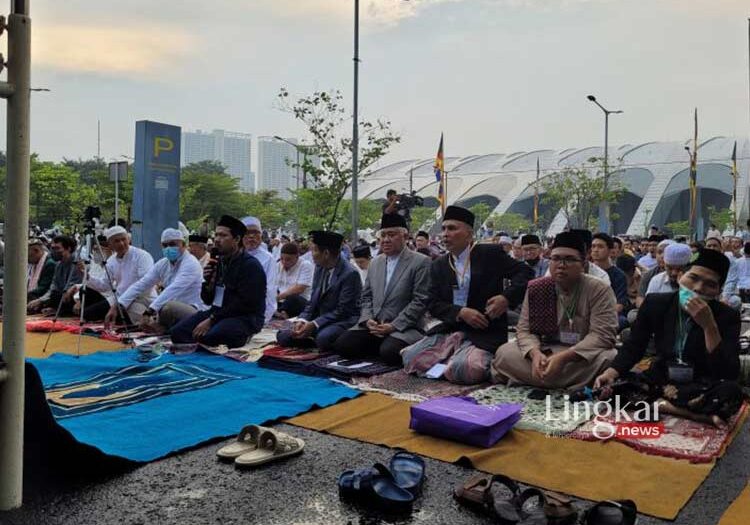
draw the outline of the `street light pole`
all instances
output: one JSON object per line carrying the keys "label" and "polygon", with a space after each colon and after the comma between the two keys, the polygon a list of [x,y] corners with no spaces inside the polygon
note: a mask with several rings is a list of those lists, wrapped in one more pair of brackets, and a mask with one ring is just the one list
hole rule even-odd
{"label": "street light pole", "polygon": [[[603,193],[606,193],[608,189],[609,168],[608,163],[608,123],[610,114],[622,114],[623,110],[609,110],[603,107],[596,99],[594,95],[588,95],[587,99],[595,104],[604,112],[605,118],[604,158],[604,170]],[[600,203],[599,216],[599,232],[611,233],[610,212],[610,204],[605,197]]]}
{"label": "street light pole", "polygon": [[[30,107],[31,23],[28,0],[13,0],[7,26],[8,40],[8,71],[7,82],[0,82],[0,96],[7,99],[7,185],[5,201],[5,233],[4,320],[2,347],[5,368],[0,368],[0,510],[8,510],[22,505],[25,368],[26,273],[27,265],[30,164]],[[3,19],[2,28],[7,29]]]}
{"label": "street light pole", "polygon": [[353,245],[357,243],[358,233],[359,209],[358,196],[358,145],[359,141],[358,132],[358,86],[359,80],[358,76],[359,56],[359,0],[354,0],[354,54],[353,103],[353,121],[352,144],[352,189],[351,193],[352,203],[352,234],[351,234]]}
{"label": "street light pole", "polygon": [[[283,142],[294,147],[296,151],[296,186],[298,190],[300,186],[300,155],[299,148],[300,150],[300,145],[295,144],[290,141],[279,136],[274,136],[275,139]],[[306,188],[306,184],[302,187]]]}

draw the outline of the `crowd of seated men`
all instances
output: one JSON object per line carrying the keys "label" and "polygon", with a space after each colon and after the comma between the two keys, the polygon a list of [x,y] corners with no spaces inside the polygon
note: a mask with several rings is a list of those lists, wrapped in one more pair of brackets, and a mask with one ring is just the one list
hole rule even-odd
{"label": "crowd of seated men", "polygon": [[[351,248],[339,232],[313,231],[306,240],[280,236],[266,241],[258,218],[221,216],[211,238],[167,227],[161,234],[162,256],[155,263],[150,253],[131,245],[127,230],[118,224],[104,231],[86,269],[74,237],[55,236],[48,249],[37,238],[29,242],[28,311],[60,315],[82,315],[87,320],[130,324],[170,336],[174,344],[241,347],[272,319],[289,319],[289,327],[277,332],[278,345],[298,348],[313,347],[354,359],[377,359],[418,375],[432,375],[459,384],[495,383],[573,390],[592,385],[602,397],[615,393],[649,349],[655,356],[639,380],[647,381],[664,410],[721,424],[738,398],[740,314],[737,304],[750,296],[750,245],[711,237],[704,246],[667,239],[655,232],[642,242],[572,229],[547,240],[531,233],[511,239],[504,234],[475,238],[475,216],[467,209],[449,205],[442,218],[438,240],[421,231],[412,238],[407,221],[399,214],[384,213],[375,246],[364,241]],[[709,397],[725,400],[723,411],[695,401]],[[515,336],[509,340],[509,320],[515,327]]]}

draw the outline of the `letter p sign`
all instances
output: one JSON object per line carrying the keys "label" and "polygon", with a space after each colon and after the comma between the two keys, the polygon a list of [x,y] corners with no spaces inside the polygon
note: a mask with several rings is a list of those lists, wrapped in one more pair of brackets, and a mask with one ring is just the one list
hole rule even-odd
{"label": "letter p sign", "polygon": [[154,138],[154,142],[153,157],[158,158],[162,152],[171,152],[174,148],[174,141],[167,137],[158,137],[158,136]]}

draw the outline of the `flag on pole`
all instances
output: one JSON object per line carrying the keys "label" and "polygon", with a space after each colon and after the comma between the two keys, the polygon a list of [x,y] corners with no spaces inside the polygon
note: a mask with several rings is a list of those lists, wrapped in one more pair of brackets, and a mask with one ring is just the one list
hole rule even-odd
{"label": "flag on pole", "polygon": [[536,169],[536,176],[534,197],[533,221],[535,229],[538,227],[538,222],[539,200],[539,193],[538,188],[540,173],[540,163],[539,158],[537,158]]}
{"label": "flag on pole", "polygon": [[445,213],[447,197],[445,189],[446,181],[446,174],[444,168],[443,134],[441,132],[441,137],[439,147],[436,158],[434,168],[435,178],[439,185],[438,188],[438,200],[443,214]]}
{"label": "flag on pole", "polygon": [[697,226],[697,159],[698,137],[698,130],[697,107],[694,113],[694,133],[693,150],[690,159],[690,172],[689,181],[690,203],[690,221],[689,221],[692,233],[694,234]]}
{"label": "flag on pole", "polygon": [[732,156],[732,165],[733,187],[733,225],[735,236],[737,233],[737,184],[738,180],[737,157],[737,143],[735,140],[734,144]]}

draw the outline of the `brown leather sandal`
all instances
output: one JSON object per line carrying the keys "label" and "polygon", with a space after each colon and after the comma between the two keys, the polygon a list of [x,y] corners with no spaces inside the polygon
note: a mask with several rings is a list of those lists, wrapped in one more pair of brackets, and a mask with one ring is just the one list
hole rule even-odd
{"label": "brown leather sandal", "polygon": [[454,498],[463,503],[478,506],[486,506],[492,504],[492,497],[490,492],[493,476],[481,474],[475,474],[464,482],[456,485],[454,489]]}
{"label": "brown leather sandal", "polygon": [[578,516],[578,510],[573,506],[571,498],[555,492],[547,491],[543,491],[544,499],[544,512],[550,524],[559,525],[566,525],[574,523]]}

